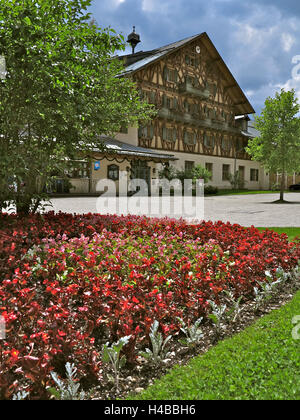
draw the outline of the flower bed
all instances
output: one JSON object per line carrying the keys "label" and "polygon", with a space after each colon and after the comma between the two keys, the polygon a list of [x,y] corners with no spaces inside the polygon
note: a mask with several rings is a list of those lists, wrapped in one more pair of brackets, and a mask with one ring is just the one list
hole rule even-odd
{"label": "flower bed", "polygon": [[86,389],[98,383],[104,373],[101,354],[104,343],[117,341],[120,337],[131,336],[123,351],[129,364],[136,365],[138,351],[149,346],[149,332],[154,320],[158,321],[160,330],[164,336],[178,334],[181,325],[178,319],[182,319],[186,324],[191,324],[201,317],[208,319],[211,308],[209,302],[221,303],[224,291],[230,291],[235,298],[253,299],[255,287],[266,281],[266,271],[275,281],[277,268],[281,267],[284,272],[289,272],[296,267],[300,256],[300,243],[288,243],[286,235],[279,235],[269,231],[260,232],[254,228],[246,229],[237,225],[207,222],[196,226],[187,225],[184,221],[163,220],[132,217],[98,216],[94,215],[78,216],[48,213],[44,215],[31,216],[26,220],[6,215],[0,216],[0,314],[6,319],[7,339],[0,341],[0,399],[9,399],[17,392],[24,390],[29,392],[30,398],[50,398],[46,387],[53,386],[52,370],[64,377],[66,363],[70,362],[76,365],[81,383]]}

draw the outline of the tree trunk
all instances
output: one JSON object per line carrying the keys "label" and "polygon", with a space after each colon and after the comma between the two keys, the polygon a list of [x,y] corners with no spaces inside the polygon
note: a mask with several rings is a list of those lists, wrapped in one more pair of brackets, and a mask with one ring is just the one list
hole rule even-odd
{"label": "tree trunk", "polygon": [[28,215],[30,211],[31,203],[31,199],[29,202],[26,200],[22,201],[17,201],[16,204],[16,211],[18,215]]}
{"label": "tree trunk", "polygon": [[280,199],[280,201],[284,201],[284,197],[285,185],[285,174],[283,171],[281,179]]}

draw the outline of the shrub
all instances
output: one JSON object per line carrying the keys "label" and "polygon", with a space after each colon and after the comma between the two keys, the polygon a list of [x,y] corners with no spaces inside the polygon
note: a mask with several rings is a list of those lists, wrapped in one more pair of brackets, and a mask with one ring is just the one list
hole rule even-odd
{"label": "shrub", "polygon": [[219,191],[217,187],[214,187],[210,185],[208,185],[204,187],[204,194],[209,195],[214,195],[218,194]]}

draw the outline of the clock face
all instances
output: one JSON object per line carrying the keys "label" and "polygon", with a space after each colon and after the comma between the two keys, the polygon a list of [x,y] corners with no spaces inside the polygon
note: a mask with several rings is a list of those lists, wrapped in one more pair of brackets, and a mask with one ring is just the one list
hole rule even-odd
{"label": "clock face", "polygon": [[196,46],[196,53],[199,54],[200,54],[201,50],[200,46]]}

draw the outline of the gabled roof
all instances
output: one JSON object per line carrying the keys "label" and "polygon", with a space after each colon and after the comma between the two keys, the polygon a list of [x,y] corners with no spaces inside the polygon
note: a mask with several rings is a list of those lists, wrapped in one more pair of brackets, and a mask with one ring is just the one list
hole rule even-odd
{"label": "gabled roof", "polygon": [[124,62],[126,69],[125,74],[132,73],[139,70],[152,63],[169,53],[173,52],[180,47],[184,45],[197,38],[200,35],[194,35],[196,36],[189,37],[177,42],[172,43],[162,47],[150,51],[144,52],[143,51],[133,54],[127,55],[120,57]]}
{"label": "gabled roof", "polygon": [[173,53],[182,47],[198,39],[201,40],[207,49],[211,57],[211,63],[216,64],[224,76],[225,84],[224,86],[228,91],[236,107],[236,115],[247,114],[253,114],[255,111],[219,53],[210,39],[206,32],[184,39],[150,51],[137,53],[120,57],[118,57],[124,61],[125,71],[122,75],[131,75],[168,55]]}
{"label": "gabled roof", "polygon": [[247,137],[256,138],[256,137],[260,137],[260,133],[255,127],[255,122],[251,120],[248,124],[248,128]]}

